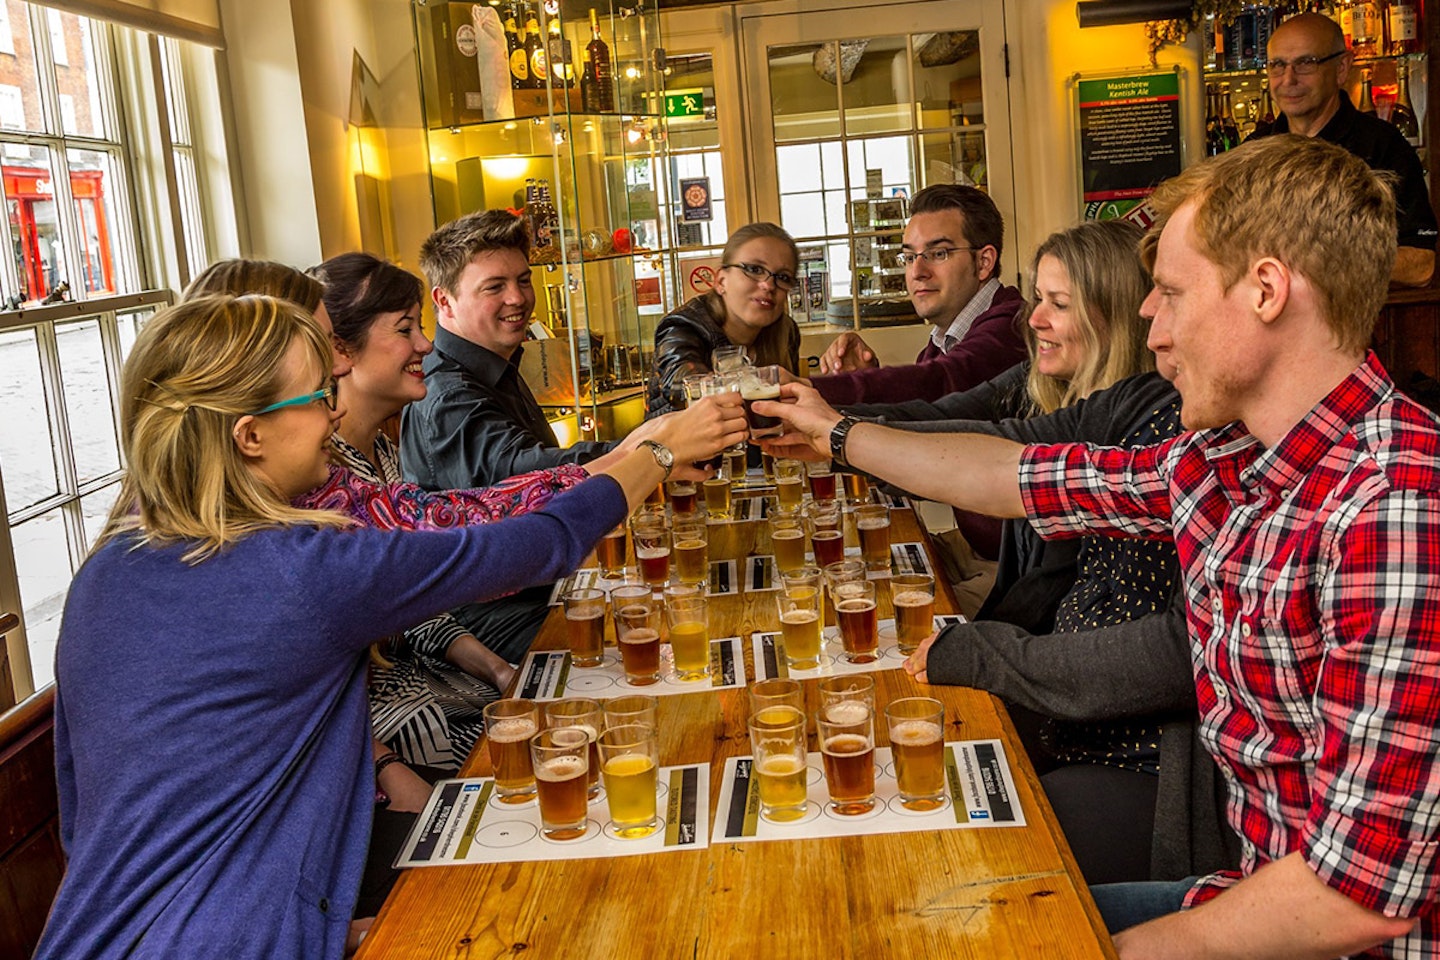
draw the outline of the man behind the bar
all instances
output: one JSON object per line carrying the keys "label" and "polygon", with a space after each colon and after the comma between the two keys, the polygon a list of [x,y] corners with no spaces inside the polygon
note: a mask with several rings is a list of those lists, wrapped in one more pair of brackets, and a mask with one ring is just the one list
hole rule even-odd
{"label": "man behind the bar", "polygon": [[864,402],[887,403],[916,399],[930,400],[983,383],[1027,358],[1019,317],[1025,302],[1018,288],[1002,285],[998,277],[1004,230],[1003,218],[988,195],[972,186],[936,185],[920,190],[912,199],[902,247],[907,289],[917,315],[934,326],[914,365],[881,368],[872,349],[855,333],[844,333],[833,341],[821,359],[821,375],[813,378],[813,386],[831,403],[839,406]]}
{"label": "man behind the bar", "polygon": [[[1241,870],[1172,883],[1101,886],[1092,889],[1122,957],[1330,958],[1345,955],[1427,958],[1440,949],[1436,859],[1440,825],[1440,423],[1398,391],[1367,347],[1394,260],[1394,202],[1388,185],[1353,155],[1321,140],[1288,136],[1257,141],[1203,163],[1161,186],[1151,200],[1160,214],[1145,243],[1156,283],[1144,311],[1153,318],[1149,344],[1175,372],[1186,433],[1157,446],[1130,450],[1073,445],[1022,447],[997,438],[917,435],[839,418],[800,384],[783,388],[800,402],[759,406],[784,417],[805,442],[926,496],[1002,516],[1027,516],[1045,537],[1093,533],[1174,538],[1183,569],[1202,739],[1229,786],[1229,820],[1243,840]],[[906,665],[923,683],[928,641]]]}
{"label": "man behind the bar", "polygon": [[1270,91],[1281,114],[1270,131],[1255,137],[1284,133],[1315,137],[1340,145],[1365,161],[1372,169],[1393,171],[1399,178],[1396,191],[1399,248],[1390,279],[1393,283],[1415,286],[1427,285],[1434,273],[1437,227],[1422,165],[1416,152],[1395,126],[1371,114],[1361,114],[1351,103],[1344,88],[1353,66],[1353,55],[1347,50],[1342,30],[1336,22],[1323,14],[1308,13],[1289,18],[1274,31],[1267,47]]}

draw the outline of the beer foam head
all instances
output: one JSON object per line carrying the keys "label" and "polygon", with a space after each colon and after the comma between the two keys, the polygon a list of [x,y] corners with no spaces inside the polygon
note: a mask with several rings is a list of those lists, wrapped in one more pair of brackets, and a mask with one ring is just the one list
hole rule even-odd
{"label": "beer foam head", "polygon": [[867,704],[859,700],[842,700],[829,704],[825,709],[825,717],[828,722],[839,724],[856,724],[865,722],[869,718],[871,711]]}

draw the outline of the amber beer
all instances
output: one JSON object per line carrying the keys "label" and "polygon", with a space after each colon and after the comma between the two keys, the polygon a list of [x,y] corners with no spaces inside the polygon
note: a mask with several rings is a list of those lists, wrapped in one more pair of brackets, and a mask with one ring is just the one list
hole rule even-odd
{"label": "amber beer", "polygon": [[707,511],[711,516],[718,518],[727,518],[730,512],[731,502],[731,494],[730,481],[722,477],[714,477],[703,481],[704,498]]}
{"label": "amber beer", "polygon": [[875,601],[873,595],[869,598],[850,596],[842,592],[836,606],[836,611],[846,660],[853,663],[863,663],[874,662],[877,658],[878,639]]}
{"label": "amber beer", "polygon": [[843,478],[847,498],[853,505],[867,502],[869,486],[865,475],[857,473],[844,473]]}
{"label": "amber beer", "polygon": [[[944,792],[945,774],[943,759],[943,732],[941,724],[922,719],[905,719],[892,722],[890,729],[891,745],[896,767],[896,774],[903,805],[911,809],[933,809],[939,806]],[[933,801],[931,806],[924,805],[926,800]]]}
{"label": "amber beer", "polygon": [[572,654],[572,661],[575,666],[587,667],[599,665],[602,661],[604,618],[603,607],[593,612],[587,611],[566,611],[566,618]]}
{"label": "amber beer", "polygon": [[697,508],[697,487],[693,481],[671,481],[667,482],[668,490],[668,496],[672,510],[675,515],[691,515],[695,513]]}
{"label": "amber beer", "polygon": [[777,569],[781,571],[793,570],[805,565],[805,535],[799,524],[772,530],[771,539],[773,552]]}
{"label": "amber beer", "polygon": [[577,757],[561,756],[547,759],[535,769],[538,796],[544,833],[552,839],[572,839],[583,835],[588,804],[588,792],[585,760]]}
{"label": "amber beer", "polygon": [[860,507],[857,511],[857,528],[864,560],[870,569],[890,569],[890,519],[888,515],[888,508],[882,506],[873,511],[868,507]]}
{"label": "amber beer", "polygon": [[907,655],[914,652],[928,635],[934,631],[933,615],[934,607],[934,579],[926,574],[896,576],[892,581],[892,603],[895,611],[897,644],[900,653]]}
{"label": "amber beer", "polygon": [[620,630],[618,644],[627,681],[633,685],[649,685],[658,681],[660,673],[660,640],[658,630],[648,627],[639,627]]}
{"label": "amber beer", "polygon": [[746,478],[747,470],[747,452],[743,445],[738,449],[731,449],[727,454],[729,462],[730,484],[743,484]]}
{"label": "amber beer", "polygon": [[873,744],[870,737],[854,732],[841,732],[825,737],[822,743],[822,755],[828,791],[831,799],[831,808],[836,814],[855,815],[870,811],[874,806],[874,785]]}
{"label": "amber beer", "polygon": [[536,790],[536,779],[532,764],[529,741],[538,731],[538,723],[534,717],[514,717],[495,720],[487,716],[486,738],[493,768],[496,791],[501,801],[507,803],[523,803],[534,797]]}
{"label": "amber beer", "polygon": [[807,472],[812,498],[818,501],[833,501],[836,496],[836,479],[828,464],[817,464],[813,463],[808,466]]}
{"label": "amber beer", "polygon": [[696,584],[704,584],[708,579],[708,546],[703,525],[697,524],[676,525],[674,532],[673,554],[676,570],[676,577],[681,583]]}
{"label": "amber beer", "polygon": [[831,564],[841,562],[844,558],[844,544],[843,531],[836,529],[817,529],[812,532],[811,539],[811,545],[816,565],[823,569]]}
{"label": "amber beer", "polygon": [[603,576],[613,578],[623,576],[625,570],[627,530],[623,525],[609,532],[599,543],[596,548],[597,561]]}

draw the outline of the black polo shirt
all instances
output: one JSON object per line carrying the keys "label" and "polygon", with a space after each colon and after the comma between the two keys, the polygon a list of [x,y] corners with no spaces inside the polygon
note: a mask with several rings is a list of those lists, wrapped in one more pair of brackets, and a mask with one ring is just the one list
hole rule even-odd
{"label": "black polo shirt", "polygon": [[[1339,94],[1339,109],[1317,136],[1340,146],[1365,161],[1371,169],[1392,171],[1400,177],[1395,186],[1398,228],[1398,242],[1400,246],[1434,250],[1436,246],[1437,226],[1421,163],[1414,149],[1393,125],[1373,115],[1360,113],[1350,102],[1343,89]],[[1281,114],[1269,133],[1289,133],[1288,118]]]}
{"label": "black polo shirt", "polygon": [[514,475],[568,463],[582,464],[609,451],[613,445],[606,442],[580,442],[563,449],[518,370],[523,348],[518,348],[508,362],[496,354],[445,329],[438,328],[434,351],[423,361],[427,397],[406,407],[402,415],[401,463],[406,478],[429,490],[492,486]]}

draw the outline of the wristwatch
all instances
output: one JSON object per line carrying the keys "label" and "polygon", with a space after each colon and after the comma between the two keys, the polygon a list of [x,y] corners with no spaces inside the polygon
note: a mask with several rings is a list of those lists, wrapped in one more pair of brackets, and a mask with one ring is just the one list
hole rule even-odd
{"label": "wristwatch", "polygon": [[674,464],[674,457],[671,450],[657,441],[650,439],[640,440],[640,446],[648,448],[658,465],[665,471],[665,480],[670,477]]}
{"label": "wristwatch", "polygon": [[860,420],[851,416],[844,416],[832,429],[829,436],[830,452],[834,462],[843,467],[848,467],[849,463],[845,456],[845,447],[849,432]]}

